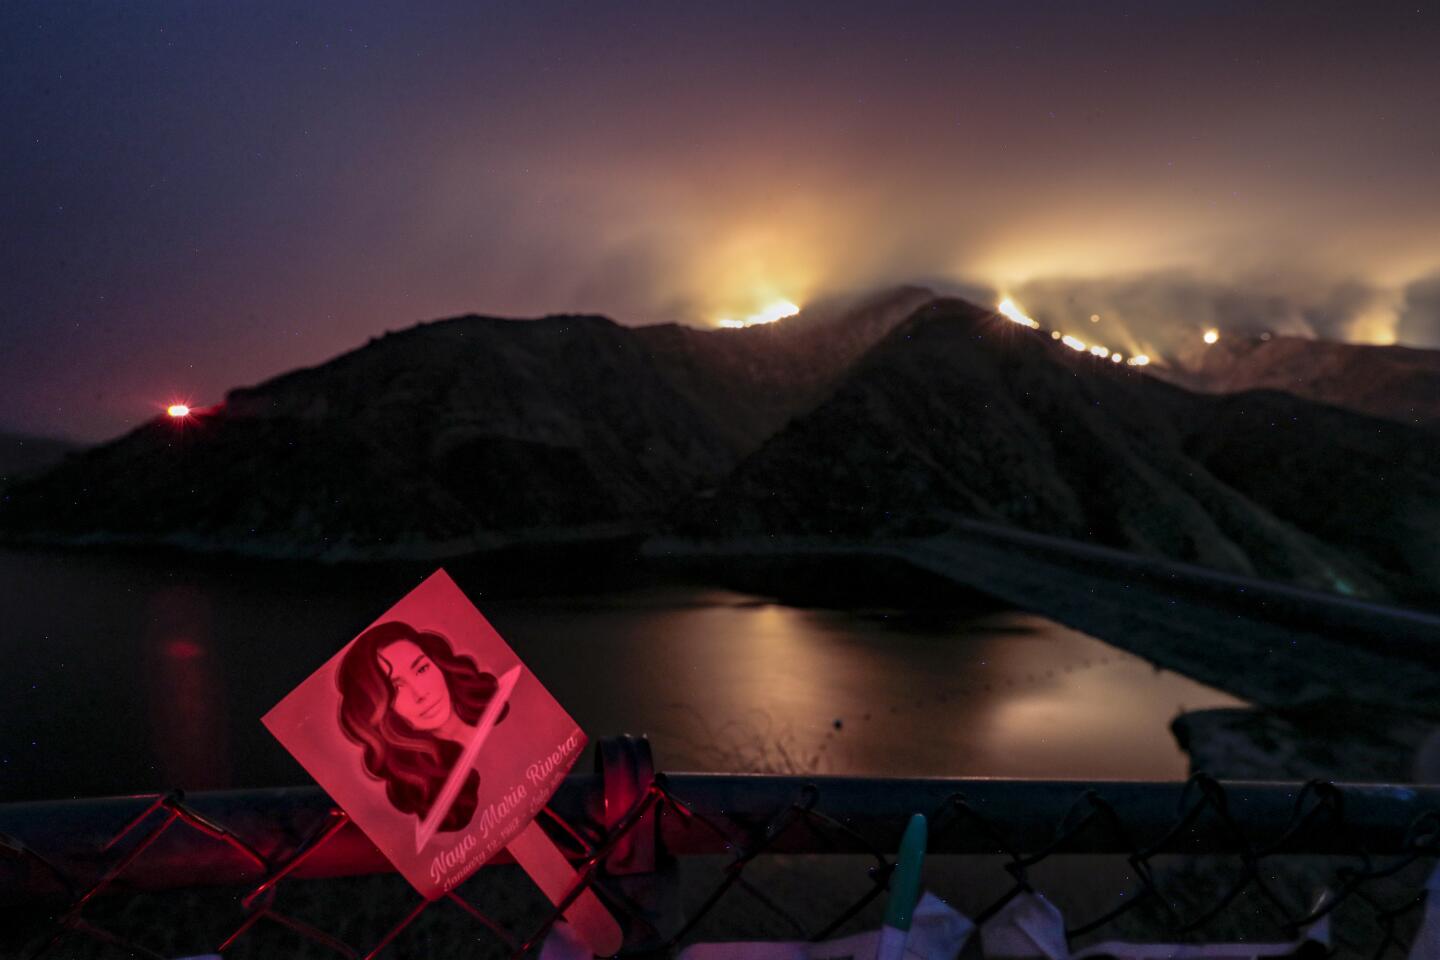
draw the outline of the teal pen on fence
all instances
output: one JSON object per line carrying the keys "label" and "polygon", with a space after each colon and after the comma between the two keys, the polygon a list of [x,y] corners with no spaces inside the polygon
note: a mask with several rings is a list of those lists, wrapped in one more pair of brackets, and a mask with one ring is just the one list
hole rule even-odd
{"label": "teal pen on fence", "polygon": [[876,960],[902,960],[906,942],[919,896],[922,870],[927,844],[927,824],[924,814],[914,814],[907,825],[901,841],[895,868],[890,879],[890,892],[877,946]]}

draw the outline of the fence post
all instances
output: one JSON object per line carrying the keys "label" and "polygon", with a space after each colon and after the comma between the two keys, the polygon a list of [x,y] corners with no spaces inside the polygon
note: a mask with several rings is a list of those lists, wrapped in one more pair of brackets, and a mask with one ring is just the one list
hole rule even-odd
{"label": "fence post", "polygon": [[[604,738],[598,742],[595,757],[595,772],[600,776],[603,809],[601,821],[607,832],[613,830],[619,822],[648,792],[654,780],[654,763],[648,738],[623,735]],[[653,807],[620,839],[604,863],[605,871],[613,876],[629,875],[653,872],[656,864],[656,816]]]}
{"label": "fence post", "polygon": [[[601,889],[618,908],[626,933],[625,955],[632,956],[661,949],[666,942],[662,931],[675,929],[681,917],[678,895],[677,862],[664,851],[659,834],[659,804],[652,805],[617,842],[603,863],[604,875]],[[594,767],[601,780],[599,821],[608,833],[649,794],[655,779],[654,763],[648,738],[625,735],[598,740]]]}

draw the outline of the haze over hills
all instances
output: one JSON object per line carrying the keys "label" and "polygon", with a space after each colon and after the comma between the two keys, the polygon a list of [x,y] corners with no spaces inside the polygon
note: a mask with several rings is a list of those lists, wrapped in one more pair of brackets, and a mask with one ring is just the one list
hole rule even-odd
{"label": "haze over hills", "polygon": [[0,503],[0,534],[20,541],[160,543],[253,554],[348,559],[451,556],[521,542],[644,536],[664,531],[706,541],[748,536],[861,538],[930,535],[969,518],[1363,596],[1433,599],[1440,590],[1440,456],[1429,431],[1270,391],[1218,396],[1193,393],[1134,368],[1082,354],[974,305],[907,286],[746,330],[705,331],[671,325],[630,329],[595,316],[556,316],[528,322],[471,316],[425,324],[377,339],[329,362],[230,393],[224,404],[184,425],[158,420],[12,487]]}
{"label": "haze over hills", "polygon": [[1228,393],[1261,389],[1278,390],[1331,405],[1414,424],[1440,424],[1440,351],[1393,346],[1372,346],[1289,336],[1225,337],[1213,345],[1196,347],[1164,367],[1157,367],[1153,373],[1189,389],[1215,393]]}

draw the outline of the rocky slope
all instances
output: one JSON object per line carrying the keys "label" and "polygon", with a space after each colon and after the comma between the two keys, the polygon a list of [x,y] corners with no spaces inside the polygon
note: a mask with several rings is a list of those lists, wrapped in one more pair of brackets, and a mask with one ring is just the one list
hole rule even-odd
{"label": "rocky slope", "polygon": [[1215,393],[1229,393],[1260,389],[1278,390],[1311,400],[1406,423],[1440,425],[1440,351],[1391,346],[1369,346],[1285,336],[1222,339],[1214,345],[1197,347],[1167,367],[1157,366],[1153,372],[1189,389]]}
{"label": "rocky slope", "polygon": [[902,537],[944,533],[956,520],[978,519],[1223,569],[1366,596],[1433,597],[1440,582],[1440,549],[1425,531],[1440,523],[1440,454],[1418,428],[1341,411],[1278,393],[1252,393],[1220,398],[1190,393],[1130,368],[1074,351],[961,300],[932,301],[870,351],[825,403],[791,423],[736,469],[715,496],[688,507],[677,519],[677,529],[691,537],[779,536]]}
{"label": "rocky slope", "polygon": [[636,328],[632,331],[667,382],[691,403],[738,457],[751,453],[794,416],[822,402],[863,354],[935,295],[924,287],[902,286],[865,296],[816,305],[782,322],[741,329],[704,330],[672,324]]}

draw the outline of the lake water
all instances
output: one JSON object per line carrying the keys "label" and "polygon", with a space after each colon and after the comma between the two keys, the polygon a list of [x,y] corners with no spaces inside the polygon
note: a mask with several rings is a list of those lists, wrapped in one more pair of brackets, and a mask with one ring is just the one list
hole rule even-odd
{"label": "lake water", "polygon": [[[1167,728],[1180,709],[1235,705],[1240,701],[1035,615],[977,604],[876,604],[842,610],[800,606],[709,583],[643,576],[551,577],[551,591],[493,589],[517,577],[448,567],[451,574],[592,738],[615,733],[647,733],[663,769],[1066,778],[1182,778],[1187,767]],[[424,577],[422,568],[328,568],[85,552],[0,550],[0,801],[149,791],[179,786],[190,790],[306,783],[309,779],[260,726],[258,717],[339,647]],[[551,576],[543,566],[521,572],[531,582]]]}

